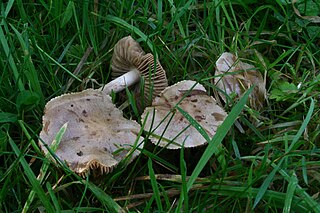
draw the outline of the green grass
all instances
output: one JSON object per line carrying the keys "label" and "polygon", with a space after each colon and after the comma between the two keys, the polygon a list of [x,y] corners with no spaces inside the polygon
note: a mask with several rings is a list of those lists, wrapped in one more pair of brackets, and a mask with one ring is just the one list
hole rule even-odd
{"label": "green grass", "polygon": [[[122,211],[141,212],[302,212],[320,212],[319,190],[320,184],[320,29],[318,25],[320,6],[317,0],[299,0],[293,5],[284,0],[259,2],[254,0],[238,1],[198,1],[194,0],[144,1],[86,1],[79,3],[75,1],[34,1],[30,3],[10,0],[1,4],[0,52],[0,212],[32,212],[45,209],[49,212],[69,211],[78,212],[118,212]],[[170,85],[185,79],[195,80],[205,86],[209,94],[215,96],[217,89],[213,83],[215,76],[215,62],[224,51],[233,52],[255,65],[266,78],[268,95],[268,101],[259,113],[245,106],[246,96],[226,107],[229,117],[221,126],[213,139],[206,136],[205,131],[198,126],[199,130],[206,138],[210,145],[198,149],[168,150],[155,147],[147,141],[141,155],[128,166],[121,164],[111,173],[96,179],[89,177],[82,179],[67,168],[62,161],[57,167],[37,147],[38,135],[42,128],[42,117],[45,104],[52,98],[67,92],[74,92],[93,87],[99,88],[99,84],[110,82],[110,62],[114,44],[128,34],[140,43],[145,51],[153,53],[165,68]],[[122,95],[115,95],[114,100],[118,106],[122,104],[124,95],[131,104],[123,110],[126,117],[136,119],[140,117],[134,97],[129,89]],[[177,108],[195,126],[199,125],[183,109]],[[235,124],[236,119],[246,133],[241,133]]]}

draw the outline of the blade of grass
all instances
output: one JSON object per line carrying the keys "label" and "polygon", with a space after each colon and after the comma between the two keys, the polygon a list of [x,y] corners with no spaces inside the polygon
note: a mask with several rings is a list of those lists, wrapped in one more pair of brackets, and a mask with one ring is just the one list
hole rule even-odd
{"label": "blade of grass", "polygon": [[287,152],[286,153],[290,152],[293,148],[303,133],[307,127],[308,124],[311,119],[314,109],[315,105],[314,101],[311,97],[310,101],[311,100],[310,106],[307,114],[306,117],[303,122],[297,133],[293,139],[290,146],[289,147]]}
{"label": "blade of grass", "polygon": [[152,187],[153,191],[153,197],[155,198],[157,205],[159,211],[162,212],[163,212],[163,210],[160,194],[157,181],[156,180],[155,174],[152,166],[152,162],[150,158],[149,157],[148,164],[149,174]]}
{"label": "blade of grass", "polygon": [[17,82],[19,90],[22,91],[26,90],[25,89],[20,77],[20,75],[18,71],[17,67],[11,54],[9,46],[3,31],[2,26],[0,26],[0,39],[3,49],[8,60],[12,71],[13,73],[14,78],[15,76],[15,81]]}
{"label": "blade of grass", "polygon": [[13,123],[17,121],[18,119],[18,115],[11,113],[4,112],[0,112],[0,123]]}
{"label": "blade of grass", "polygon": [[233,149],[235,155],[237,159],[240,159],[241,157],[239,149],[236,141],[232,139],[232,143],[231,141]]}
{"label": "blade of grass", "polygon": [[26,175],[27,175],[28,179],[32,186],[32,188],[38,196],[38,197],[44,206],[47,212],[54,212],[54,210],[51,203],[46,195],[44,191],[41,187],[40,182],[36,179],[35,175],[32,170],[29,166],[27,162],[23,156],[21,152],[17,146],[11,138],[8,134],[9,142],[16,155],[19,159],[19,161],[23,168]]}
{"label": "blade of grass", "polygon": [[[82,193],[81,199],[80,199],[76,213],[80,212],[79,211],[79,209],[80,209],[84,199],[85,199],[85,196],[88,188],[88,184],[85,184],[85,188]],[[86,177],[86,181],[87,183],[89,179],[89,175],[87,175]]]}
{"label": "blade of grass", "polygon": [[[172,28],[175,22],[177,22],[179,30],[180,30],[180,35],[181,33],[182,38],[186,39],[185,42],[187,44],[191,43],[190,42],[188,38],[187,39],[188,36],[183,27],[183,26],[182,22],[180,18],[187,12],[191,5],[194,1],[193,0],[189,0],[183,7],[177,9],[174,4],[174,2],[173,0],[169,0],[169,1],[171,8],[171,12],[172,18],[170,24]],[[169,30],[166,32],[170,33],[171,31]],[[188,30],[187,27],[186,30]]]}
{"label": "blade of grass", "polygon": [[100,202],[106,205],[109,212],[115,212],[122,213],[126,212],[108,195],[100,188],[92,183],[87,181],[83,181],[84,184],[88,184],[88,187],[91,191],[96,197]]}
{"label": "blade of grass", "polygon": [[51,199],[55,208],[55,212],[59,212],[61,211],[60,208],[59,202],[55,194],[54,193],[54,192],[50,183],[48,182],[46,182],[46,187],[50,196]]}
{"label": "blade of grass", "polygon": [[[143,41],[146,42],[151,51],[155,50],[154,49],[154,46],[152,42],[148,39],[150,38],[138,28],[128,23],[124,20],[120,18],[111,15],[107,15],[105,18],[106,20],[111,22],[117,25],[126,29],[126,30],[134,32],[136,34],[141,37]],[[153,52],[155,56],[156,56],[155,52]]]}
{"label": "blade of grass", "polygon": [[278,65],[280,61],[281,61],[286,57],[292,53],[296,51],[296,50],[289,49],[289,50],[282,53],[274,62],[269,65],[267,69],[268,69],[268,70],[273,68],[274,66]]}
{"label": "blade of grass", "polygon": [[152,212],[150,210],[153,202],[154,200],[154,196],[152,196],[148,201],[148,202],[143,212],[146,213]]}
{"label": "blade of grass", "polygon": [[7,17],[14,3],[14,0],[9,0],[7,3],[6,10],[5,8],[4,14],[4,18],[8,18]]}
{"label": "blade of grass", "polygon": [[[258,188],[251,188],[251,191],[248,192],[248,188],[247,187],[243,187],[226,185],[221,185],[223,186],[214,186],[212,187],[213,191],[212,190],[211,195],[215,195],[217,194],[221,196],[229,196],[233,198],[231,199],[240,198],[247,198],[251,193],[254,198],[255,195],[256,197],[259,190]],[[265,194],[265,198],[270,202],[268,203],[275,203],[275,205],[279,208],[283,208],[283,204],[285,200],[286,194],[284,193],[279,192],[271,190],[267,190]],[[302,202],[301,198],[294,196],[293,199],[293,205],[297,213],[298,212],[308,212],[309,209],[307,208],[306,203]]]}
{"label": "blade of grass", "polygon": [[58,66],[65,71],[74,78],[80,82],[82,82],[82,80],[80,78],[73,74],[73,73],[63,66],[58,62],[54,59],[40,47],[36,44],[36,46],[40,52],[41,52],[46,56]]}
{"label": "blade of grass", "polygon": [[[309,205],[309,208],[313,210],[316,213],[320,213],[320,204],[313,199],[301,186],[297,184],[296,191],[295,191],[299,196],[303,198],[305,202]],[[283,169],[279,170],[279,173],[288,181],[290,180],[290,176],[283,170],[281,170]],[[272,166],[274,166],[273,163]]]}
{"label": "blade of grass", "polygon": [[189,208],[188,205],[188,200],[187,181],[187,172],[186,163],[184,159],[184,148],[181,148],[180,151],[180,161],[181,179],[181,192],[180,197],[183,197],[183,199],[180,199],[179,202],[178,206],[175,211],[176,212],[187,212]]}
{"label": "blade of grass", "polygon": [[[56,135],[54,140],[50,146],[49,148],[52,152],[53,153],[56,151],[60,143],[63,136],[67,129],[67,124],[69,123],[65,123],[60,129]],[[40,169],[39,176],[38,174],[37,180],[38,180],[41,185],[43,181],[45,176],[46,176],[47,171],[49,168],[50,162],[45,160],[42,165]],[[28,210],[36,194],[36,192],[33,188],[30,193],[27,199],[23,208],[22,212],[28,212]],[[47,160],[49,160],[51,155],[51,154],[50,150],[45,156]]]}
{"label": "blade of grass", "polygon": [[[317,213],[320,213],[320,207],[319,203],[314,200],[298,183],[296,189],[296,194],[302,198],[306,203],[307,204],[309,209]],[[290,176],[287,172],[282,169],[279,169],[279,173],[283,176],[285,180],[289,182],[290,180]],[[249,159],[252,160],[262,160],[266,157],[252,156],[246,156],[241,158],[243,160]],[[266,158],[266,162],[272,166],[274,168],[278,167],[277,166],[277,164],[271,162],[271,160],[267,159]]]}
{"label": "blade of grass", "polygon": [[23,50],[25,58],[24,60],[27,68],[27,70],[25,73],[26,76],[28,80],[31,85],[32,90],[36,92],[40,97],[40,104],[42,108],[43,108],[45,104],[44,101],[44,96],[39,82],[38,75],[31,58],[30,52],[27,46],[26,42],[23,38],[21,34],[14,26],[10,24],[10,26],[13,30],[15,32],[16,36],[18,39]]}
{"label": "blade of grass", "polygon": [[[176,107],[183,116],[189,121],[191,125],[195,127],[197,130],[204,138],[209,144],[210,140],[210,139],[207,133],[201,125],[191,116],[177,105]],[[226,162],[224,156],[222,155],[218,155],[218,160],[219,162],[223,167],[226,166]],[[220,146],[216,146],[218,147],[213,147],[213,149],[214,153],[218,154],[223,152],[223,148]]]}
{"label": "blade of grass", "polygon": [[306,185],[309,185],[308,182],[307,168],[306,164],[306,160],[305,156],[302,156],[301,162],[302,172],[303,179]]}
{"label": "blade of grass", "polygon": [[262,199],[271,183],[274,179],[276,173],[279,169],[282,164],[282,163],[285,158],[282,158],[278,164],[276,164],[276,166],[273,170],[267,177],[264,181],[262,185],[259,188],[259,190],[255,198],[255,200],[252,208],[254,209],[260,201]]}
{"label": "blade of grass", "polygon": [[139,112],[137,107],[135,98],[134,96],[126,86],[126,94],[129,100],[129,103],[132,109],[134,114],[135,114],[135,116],[139,118],[140,116],[139,117]]}
{"label": "blade of grass", "polygon": [[292,177],[291,175],[287,189],[284,206],[283,211],[283,213],[287,213],[291,212],[292,203],[294,194],[298,183],[298,180],[296,175],[293,171]]}
{"label": "blade of grass", "polygon": [[63,28],[70,20],[73,14],[73,12],[75,8],[74,3],[73,1],[69,1],[69,2],[63,14],[63,16],[61,22],[60,28]]}
{"label": "blade of grass", "polygon": [[219,146],[233,124],[244,107],[247,101],[250,94],[253,90],[254,87],[251,87],[243,96],[235,106],[234,106],[229,114],[225,120],[220,127],[219,126],[215,135],[209,143],[209,144],[199,161],[191,175],[189,180],[187,184],[187,190],[189,191],[191,188],[196,179],[206,164],[213,154],[217,154],[217,153],[213,151],[216,150],[216,147]]}
{"label": "blade of grass", "polygon": [[37,144],[32,138],[30,134],[25,126],[24,122],[22,120],[18,120],[18,124],[19,124],[23,132],[26,136],[28,140],[29,140],[33,148],[36,152],[37,154],[41,154],[42,153]]}

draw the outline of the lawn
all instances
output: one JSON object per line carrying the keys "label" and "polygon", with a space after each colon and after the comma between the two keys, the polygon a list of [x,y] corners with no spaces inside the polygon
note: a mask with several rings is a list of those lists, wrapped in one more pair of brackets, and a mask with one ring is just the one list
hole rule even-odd
{"label": "lawn", "polygon": [[[60,0],[46,1],[34,1],[11,0],[1,3],[0,52],[0,212],[208,212],[320,212],[320,22],[320,3],[316,0],[279,0],[271,1],[243,0],[199,1],[195,0],[141,1],[64,1]],[[89,173],[83,177],[71,171],[62,160],[57,164],[41,151],[39,134],[43,127],[42,120],[46,103],[53,98],[66,93],[77,92],[91,88],[98,88],[111,81],[111,62],[114,46],[122,38],[129,35],[137,41],[146,53],[152,53],[159,61],[166,72],[169,86],[183,80],[193,80],[203,85],[209,95],[217,99],[228,115],[212,138],[206,138],[207,144],[200,147],[171,150],[157,147],[150,142],[148,131],[139,131],[145,137],[144,145],[140,150],[141,154],[128,165],[124,160],[108,174],[97,176]],[[232,53],[247,63],[251,64],[263,75],[267,98],[260,109],[251,108],[248,99],[256,84],[239,98],[230,98],[226,103],[218,97],[219,89],[214,80],[221,76],[216,73],[216,62],[224,52]],[[122,109],[125,118],[135,120],[143,126],[138,100],[131,89],[112,95],[113,104]],[[203,128],[187,113],[177,108],[194,127],[204,136]],[[59,133],[63,136],[63,128]]]}

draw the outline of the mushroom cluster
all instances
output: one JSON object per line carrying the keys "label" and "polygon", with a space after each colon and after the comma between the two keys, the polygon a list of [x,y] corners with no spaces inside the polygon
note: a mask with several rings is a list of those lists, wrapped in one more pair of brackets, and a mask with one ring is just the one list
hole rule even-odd
{"label": "mushroom cluster", "polygon": [[[143,148],[145,139],[140,135],[141,127],[137,122],[124,118],[122,112],[113,104],[109,95],[111,91],[118,92],[139,82],[144,77],[144,98],[147,104],[153,104],[146,108],[141,116],[141,122],[145,124],[144,129],[148,134],[150,141],[156,145],[170,149],[176,149],[184,147],[193,147],[205,144],[209,140],[199,132],[204,131],[209,138],[214,136],[218,127],[222,124],[227,115],[223,108],[219,106],[214,98],[208,95],[204,86],[194,81],[186,80],[168,87],[166,74],[159,62],[151,53],[146,54],[135,40],[131,36],[127,36],[118,41],[114,48],[111,64],[113,80],[98,90],[88,89],[81,92],[62,95],[51,100],[46,104],[43,119],[43,126],[40,136],[40,146],[44,153],[49,153],[48,147],[54,143],[56,135],[64,124],[68,122],[68,126],[55,153],[57,157],[66,163],[73,171],[84,177],[91,170],[100,174],[110,172],[127,156],[131,161],[140,154],[139,150]],[[225,52],[217,62],[217,74],[245,70],[240,77],[233,75],[225,75],[215,79],[218,87],[228,95],[234,92],[239,96],[254,83],[259,83],[262,78],[260,73],[252,70],[253,66],[240,62],[236,63],[236,58],[231,54]],[[260,101],[251,105],[256,108],[260,108],[263,101],[261,97],[265,91],[258,85],[256,91]],[[250,83],[246,78],[254,79]],[[226,102],[226,97],[222,97]]]}
{"label": "mushroom cluster", "polygon": [[81,92],[62,95],[51,100],[46,104],[43,119],[43,127],[41,132],[39,144],[44,153],[48,153],[48,147],[54,142],[56,134],[63,125],[68,122],[68,127],[61,140],[55,154],[70,167],[71,170],[82,176],[86,175],[90,169],[94,172],[107,173],[111,171],[120,161],[128,155],[132,159],[140,153],[139,150],[143,145],[144,138],[139,136],[140,126],[137,122],[123,118],[122,111],[114,106],[109,95],[111,91],[118,92],[139,82],[141,76],[145,78],[145,87],[146,97],[150,92],[152,97],[158,95],[167,85],[167,81],[164,69],[156,59],[156,62],[151,54],[145,54],[140,45],[129,36],[122,39],[115,45],[112,60],[112,76],[116,78],[102,88],[97,90],[89,89]]}

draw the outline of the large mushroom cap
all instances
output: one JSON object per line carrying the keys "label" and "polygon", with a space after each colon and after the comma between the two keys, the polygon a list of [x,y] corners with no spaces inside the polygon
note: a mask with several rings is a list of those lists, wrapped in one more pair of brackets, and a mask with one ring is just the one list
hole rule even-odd
{"label": "large mushroom cap", "polygon": [[[194,81],[187,80],[178,83],[165,89],[160,95],[161,96],[155,98],[151,107],[147,107],[142,115],[142,122],[146,119],[144,130],[151,132],[150,141],[162,147],[173,149],[181,148],[184,142],[184,147],[194,147],[206,143],[206,141],[196,128],[192,126],[186,118],[176,109],[174,115],[170,114],[167,116],[177,104],[182,109],[200,124],[210,137],[213,137],[218,127],[224,120],[227,114],[221,107],[216,104],[216,100],[212,97],[207,95],[205,88],[200,84],[198,84]],[[163,135],[162,139],[159,141],[161,135]]]}
{"label": "large mushroom cap", "polygon": [[[45,112],[43,118],[43,128],[40,134],[41,140],[50,147],[57,133],[64,124],[68,121],[67,129],[55,153],[61,160],[66,162],[70,169],[83,176],[91,169],[99,170],[103,173],[108,173],[124,158],[133,147],[140,129],[139,123],[125,119],[122,115],[122,112],[114,106],[109,95],[97,90],[89,89],[81,92],[68,94],[55,98],[48,102],[45,108]],[[44,153],[49,153],[43,142],[39,142],[40,146]],[[136,150],[132,153],[132,158],[138,155],[140,151]],[[143,137],[138,138],[138,144],[142,146]]]}
{"label": "large mushroom cap", "polygon": [[[224,52],[219,58],[216,62],[216,71],[215,75],[223,75],[223,76],[215,78],[215,82],[218,87],[228,95],[235,93],[238,99],[246,91],[252,86],[255,85],[254,91],[250,94],[249,99],[249,104],[252,108],[257,110],[261,109],[266,98],[266,92],[264,80],[262,75],[256,69],[253,65],[240,61],[236,56],[230,53]],[[226,103],[226,97],[224,93],[219,92],[219,94]]]}
{"label": "large mushroom cap", "polygon": [[145,100],[148,100],[149,95],[152,91],[152,98],[156,97],[164,88],[168,86],[166,75],[165,71],[158,60],[154,61],[154,57],[151,53],[145,54],[139,45],[131,36],[127,36],[118,41],[114,48],[114,52],[112,58],[111,64],[112,72],[112,76],[115,78],[120,76],[128,72],[136,69],[145,80],[144,93]]}

